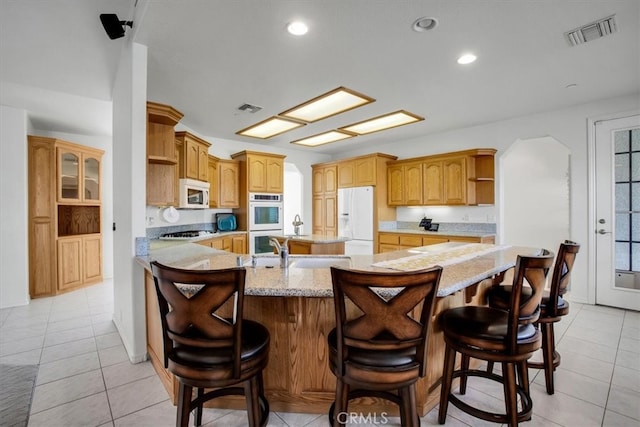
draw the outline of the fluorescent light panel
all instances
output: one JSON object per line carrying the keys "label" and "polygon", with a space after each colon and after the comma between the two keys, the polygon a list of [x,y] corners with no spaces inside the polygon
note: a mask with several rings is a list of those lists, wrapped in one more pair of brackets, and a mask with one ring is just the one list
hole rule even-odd
{"label": "fluorescent light panel", "polygon": [[294,141],[290,143],[313,147],[338,141],[342,140],[356,136],[356,135],[336,130],[332,130],[323,133],[301,139]]}
{"label": "fluorescent light panel", "polygon": [[274,116],[263,121],[237,132],[235,134],[246,136],[263,139],[266,139],[305,125],[306,124],[295,121]]}
{"label": "fluorescent light panel", "polygon": [[424,118],[403,110],[400,110],[395,112],[380,116],[340,128],[341,131],[351,132],[359,135],[363,135],[396,127],[424,120]]}
{"label": "fluorescent light panel", "polygon": [[370,103],[376,101],[374,99],[344,87],[340,87],[279,114],[280,116],[303,121],[309,123],[317,121]]}

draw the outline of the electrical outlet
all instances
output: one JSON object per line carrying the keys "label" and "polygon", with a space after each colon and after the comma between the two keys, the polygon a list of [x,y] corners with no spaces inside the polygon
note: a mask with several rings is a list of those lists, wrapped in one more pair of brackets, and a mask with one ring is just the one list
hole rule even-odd
{"label": "electrical outlet", "polygon": [[468,222],[469,220],[469,216],[470,215],[467,214],[463,215],[462,220],[463,221],[464,221]]}

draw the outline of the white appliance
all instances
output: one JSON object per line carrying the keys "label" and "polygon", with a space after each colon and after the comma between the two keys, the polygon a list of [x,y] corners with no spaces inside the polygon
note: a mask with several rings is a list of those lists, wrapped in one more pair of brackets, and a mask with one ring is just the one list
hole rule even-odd
{"label": "white appliance", "polygon": [[352,239],[349,241],[345,242],[345,255],[369,254],[373,254],[373,235],[374,231],[373,222],[373,213],[374,205],[373,194],[374,188],[370,186],[358,187],[338,189],[338,235]]}
{"label": "white appliance", "polygon": [[181,208],[200,209],[209,208],[209,183],[207,182],[191,179],[179,179],[179,207]]}
{"label": "white appliance", "polygon": [[284,226],[283,221],[283,194],[249,193],[248,210],[249,230],[249,254],[253,255],[273,253],[273,248],[269,244],[269,236],[278,235],[282,235]]}
{"label": "white appliance", "polygon": [[283,230],[283,201],[282,194],[271,194],[249,193],[249,207],[248,211],[249,225],[249,231],[274,230]]}

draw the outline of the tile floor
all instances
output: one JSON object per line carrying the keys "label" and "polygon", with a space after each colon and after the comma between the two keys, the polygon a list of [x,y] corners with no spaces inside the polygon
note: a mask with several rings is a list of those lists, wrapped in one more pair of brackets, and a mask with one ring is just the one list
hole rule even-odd
{"label": "tile floor", "polygon": [[[175,422],[175,410],[149,362],[130,365],[126,352],[111,320],[113,307],[112,282],[106,281],[92,287],[50,298],[32,300],[31,305],[0,310],[0,363],[40,365],[30,413],[29,426],[172,426]],[[597,306],[583,305],[574,303],[568,316],[556,325],[558,348],[564,358],[556,373],[556,393],[552,396],[546,395],[543,374],[531,369],[534,416],[527,426],[640,426],[640,313]],[[316,427],[328,425],[326,415],[283,413],[271,413],[269,426]],[[501,387],[495,383],[478,383],[469,381],[468,398],[490,407],[497,405],[501,409]],[[246,426],[245,411],[205,410],[204,425]],[[453,426],[497,425],[476,420],[450,405],[446,425]],[[437,408],[422,418],[422,425],[437,425]],[[359,425],[399,425],[399,420],[391,418],[385,423]]]}

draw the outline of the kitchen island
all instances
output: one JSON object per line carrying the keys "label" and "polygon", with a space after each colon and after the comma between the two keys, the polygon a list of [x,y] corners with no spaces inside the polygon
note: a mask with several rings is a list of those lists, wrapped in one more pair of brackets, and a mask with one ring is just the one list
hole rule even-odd
{"label": "kitchen island", "polygon": [[[245,317],[263,323],[271,333],[270,361],[264,373],[265,391],[272,410],[290,412],[326,413],[334,398],[335,378],[329,369],[326,339],[335,323],[329,263],[351,268],[373,271],[389,271],[415,268],[438,264],[444,267],[438,292],[429,339],[427,375],[416,384],[416,398],[419,415],[424,415],[437,404],[444,354],[444,341],[436,321],[439,313],[448,308],[470,304],[482,304],[483,289],[491,285],[491,279],[514,265],[518,254],[530,255],[539,253],[540,249],[461,243],[455,242],[374,255],[328,256],[291,256],[290,267],[285,269],[276,266],[276,257],[256,257],[256,267],[247,267],[245,309]],[[145,281],[148,353],[153,365],[175,403],[177,394],[177,380],[163,368],[161,328],[153,279],[149,271],[149,261],[154,260],[174,267],[216,269],[237,266],[237,256],[195,244],[184,245],[153,251],[149,257],[139,257],[138,261],[146,268]],[[397,414],[397,406],[383,400],[368,398],[353,402],[349,407],[355,411],[384,411]],[[243,408],[243,399],[217,399],[214,405],[232,408]],[[243,256],[242,263],[251,265],[251,257]]]}
{"label": "kitchen island", "polygon": [[312,254],[314,255],[345,254],[345,242],[351,239],[344,237],[337,237],[327,236],[320,234],[310,234],[308,235],[277,235],[269,236],[277,239],[281,245],[287,240],[290,254]]}

